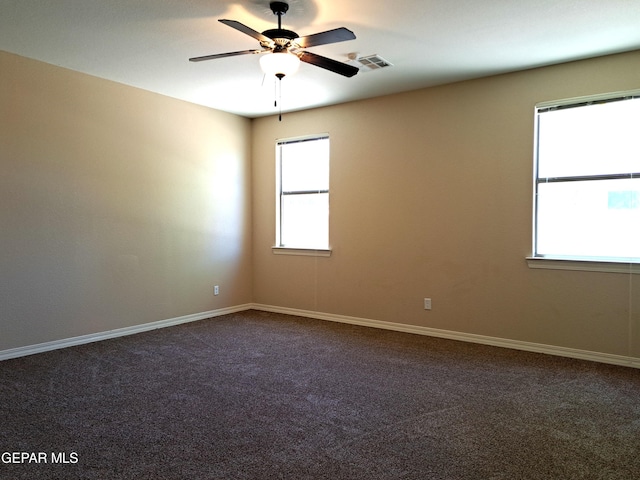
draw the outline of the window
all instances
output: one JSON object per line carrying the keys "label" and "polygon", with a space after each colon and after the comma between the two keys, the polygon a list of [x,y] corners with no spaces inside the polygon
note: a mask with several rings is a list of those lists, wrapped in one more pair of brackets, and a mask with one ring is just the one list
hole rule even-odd
{"label": "window", "polygon": [[329,248],[328,226],[329,214],[329,137],[325,135],[277,141],[277,184],[276,247],[325,250]]}
{"label": "window", "polygon": [[635,263],[640,262],[640,143],[637,138],[640,121],[640,91],[564,102],[540,104],[536,109],[536,135],[534,203],[534,257]]}

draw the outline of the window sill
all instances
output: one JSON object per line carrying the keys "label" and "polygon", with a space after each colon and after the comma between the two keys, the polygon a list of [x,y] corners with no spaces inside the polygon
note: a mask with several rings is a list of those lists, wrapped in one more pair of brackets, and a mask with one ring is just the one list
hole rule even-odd
{"label": "window sill", "polygon": [[582,260],[558,258],[540,257],[526,257],[528,268],[537,269],[568,270],[577,271],[604,272],[612,273],[635,274],[640,274],[640,264],[638,263],[611,261],[602,261]]}
{"label": "window sill", "polygon": [[300,248],[278,247],[274,246],[272,249],[273,253],[277,255],[283,255],[306,256],[323,257],[327,257],[331,256],[331,249],[316,249]]}

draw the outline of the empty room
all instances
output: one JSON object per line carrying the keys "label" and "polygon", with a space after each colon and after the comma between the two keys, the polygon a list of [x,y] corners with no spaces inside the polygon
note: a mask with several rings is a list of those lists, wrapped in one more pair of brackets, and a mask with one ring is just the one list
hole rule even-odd
{"label": "empty room", "polygon": [[400,1],[393,4],[318,0],[50,1],[3,0],[0,15],[0,478],[23,479],[562,479],[632,480],[640,475],[640,77],[640,3],[629,1]]}

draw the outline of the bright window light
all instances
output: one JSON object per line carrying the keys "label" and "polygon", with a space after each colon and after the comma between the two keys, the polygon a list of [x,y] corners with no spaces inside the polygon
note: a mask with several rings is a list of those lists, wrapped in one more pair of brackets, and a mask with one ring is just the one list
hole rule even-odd
{"label": "bright window light", "polygon": [[299,139],[284,140],[277,142],[277,205],[276,246],[290,248],[313,249],[329,249],[329,137],[323,136]]}
{"label": "bright window light", "polygon": [[534,256],[538,257],[601,261],[640,262],[640,144],[637,132],[640,121],[640,92],[590,99],[550,106],[539,106],[536,111],[537,128],[534,213]]}

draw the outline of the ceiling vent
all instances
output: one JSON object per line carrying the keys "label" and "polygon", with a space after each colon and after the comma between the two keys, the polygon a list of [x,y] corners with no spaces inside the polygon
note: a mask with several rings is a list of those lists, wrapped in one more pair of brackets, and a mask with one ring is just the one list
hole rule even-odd
{"label": "ceiling vent", "polygon": [[351,53],[350,57],[356,65],[360,67],[362,71],[369,71],[376,70],[388,67],[393,66],[393,64],[384,59],[380,56],[376,54],[361,57],[357,57],[357,54],[353,56],[356,58],[351,58]]}

